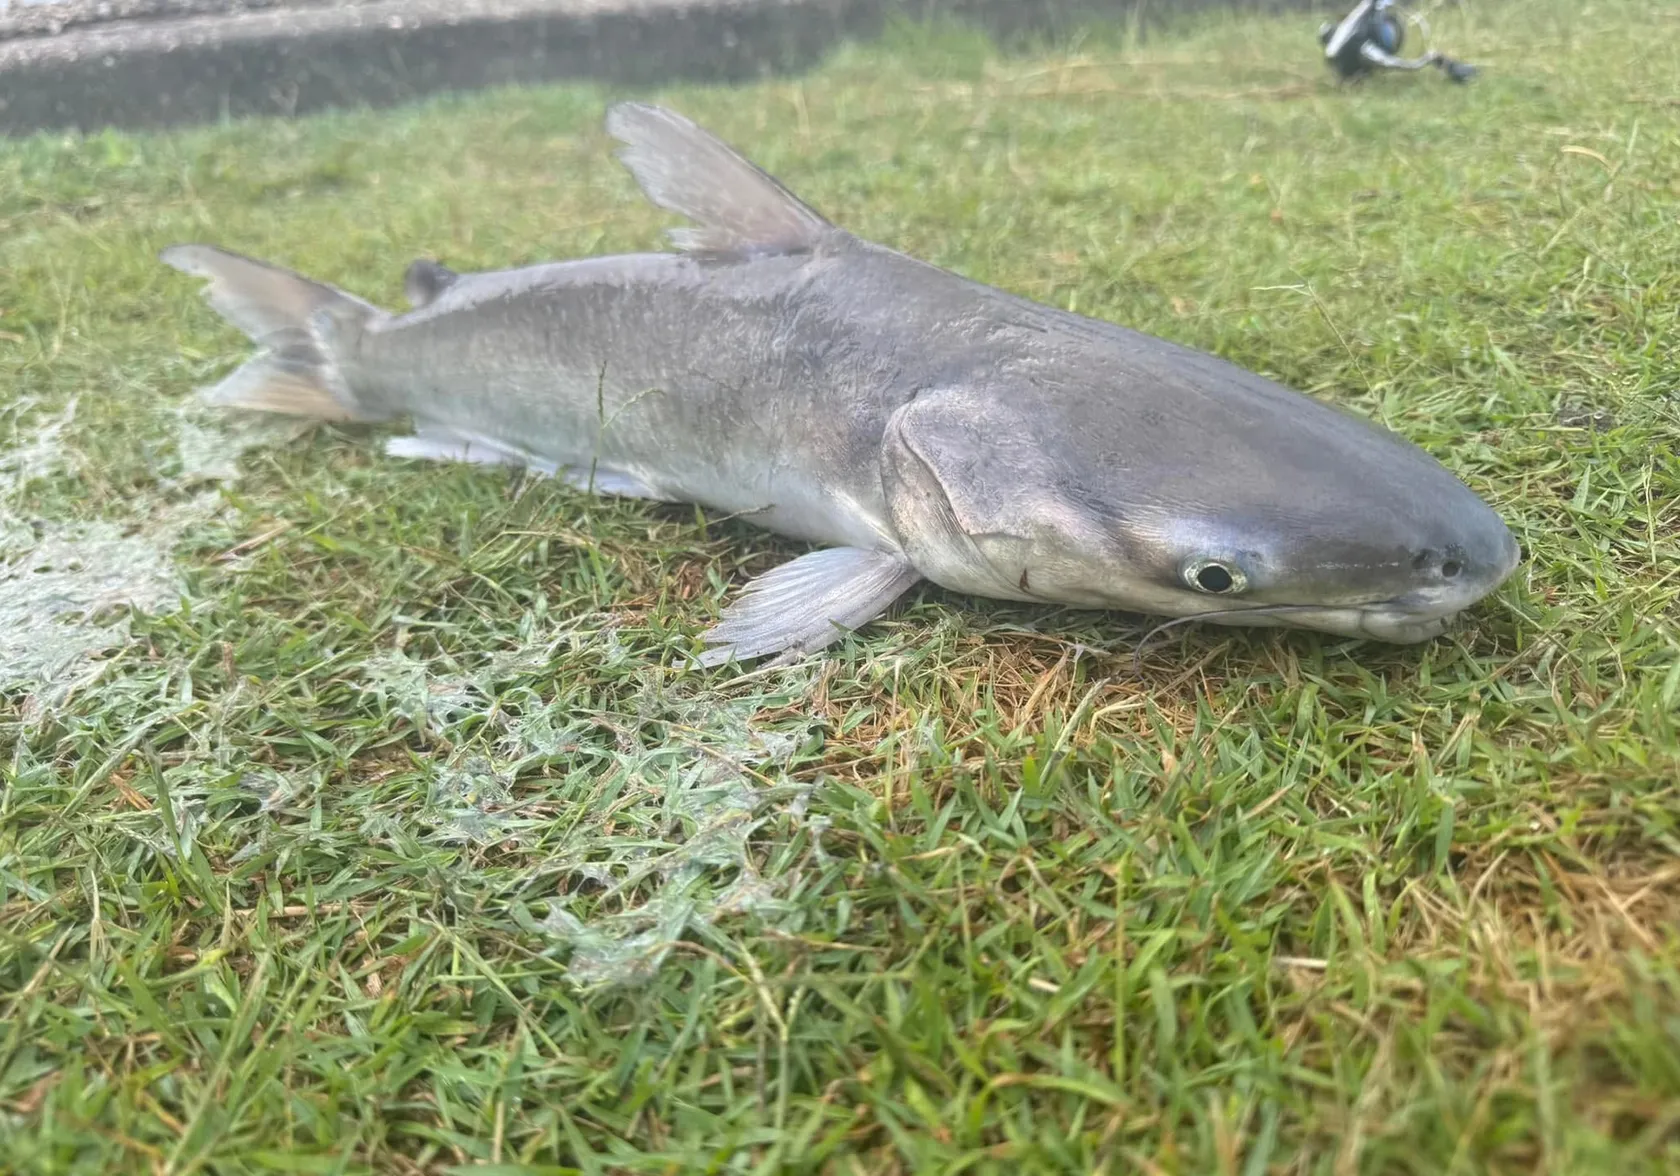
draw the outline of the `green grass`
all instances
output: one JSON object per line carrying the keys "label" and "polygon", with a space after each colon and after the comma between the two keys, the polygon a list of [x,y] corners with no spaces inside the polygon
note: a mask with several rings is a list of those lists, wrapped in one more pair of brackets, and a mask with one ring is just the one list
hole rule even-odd
{"label": "green grass", "polygon": [[[657,95],[720,132],[845,226],[978,279],[1198,346],[1379,418],[1434,452],[1506,514],[1528,553],[1520,572],[1449,637],[1414,648],[1192,626],[1129,664],[1137,618],[1019,607],[918,588],[895,614],[803,668],[743,675],[676,668],[734,583],[799,548],[686,509],[593,498],[508,474],[388,461],[365,430],[326,428],[252,447],[206,481],[204,460],[238,453],[212,420],[183,456],[181,405],[246,350],[154,252],[174,240],[208,240],[291,265],[395,306],[413,255],[469,269],[654,246],[665,220],[640,199],[599,129],[606,93],[581,86],[478,94],[401,110],[140,135],[46,136],[0,145],[0,451],[0,530],[20,560],[37,533],[92,544],[122,581],[121,541],[169,545],[180,588],[85,660],[11,671],[0,708],[0,1165],[19,1172],[628,1172],[1653,1173],[1680,1170],[1680,98],[1680,18],[1658,0],[1475,2],[1432,13],[1438,43],[1490,68],[1467,90],[1429,74],[1340,90],[1316,67],[1311,17],[1213,22],[1140,44],[1099,28],[1079,42],[1006,55],[960,27],[900,28],[886,45],[846,49],[806,78]],[[0,612],[15,633],[43,634],[38,608]]]}

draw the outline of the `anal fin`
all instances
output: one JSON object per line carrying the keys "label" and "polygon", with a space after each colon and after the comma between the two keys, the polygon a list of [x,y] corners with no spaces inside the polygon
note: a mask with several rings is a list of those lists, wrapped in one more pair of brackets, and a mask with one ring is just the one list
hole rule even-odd
{"label": "anal fin", "polygon": [[923,577],[900,554],[850,547],[818,550],[779,566],[751,581],[702,639],[710,647],[695,659],[702,666],[717,666],[733,658],[744,660],[778,653],[778,663],[823,648],[884,613],[900,596]]}
{"label": "anal fin", "polygon": [[420,424],[414,435],[392,438],[386,443],[385,452],[394,457],[519,467],[544,476],[559,478],[572,487],[605,495],[668,502],[676,500],[631,474],[606,467],[564,466],[510,443],[482,435],[432,424]]}
{"label": "anal fin", "polygon": [[634,476],[624,472],[602,467],[591,468],[571,466],[563,468],[558,474],[568,485],[583,491],[612,496],[644,499],[661,502],[676,502],[680,500],[653,488]]}
{"label": "anal fin", "polygon": [[549,476],[559,471],[556,465],[512,446],[489,439],[446,430],[421,426],[414,435],[392,438],[384,445],[387,456],[475,464],[519,466]]}

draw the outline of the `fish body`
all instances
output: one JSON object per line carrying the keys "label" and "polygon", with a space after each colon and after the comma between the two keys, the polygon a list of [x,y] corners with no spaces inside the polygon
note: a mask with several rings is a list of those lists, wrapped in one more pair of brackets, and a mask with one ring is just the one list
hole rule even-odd
{"label": "fish body", "polygon": [[1428,639],[1514,569],[1518,549],[1504,522],[1436,460],[1396,435],[1203,352],[1012,295],[856,237],[826,220],[720,140],[669,110],[625,102],[607,114],[624,160],[653,203],[691,219],[674,252],[597,257],[468,275],[422,260],[405,277],[412,310],[394,315],[342,291],[208,245],[173,246],[163,260],[207,279],[210,302],[264,349],[205,396],[213,403],[341,420],[413,420],[414,432],[386,446],[396,456],[521,464],[605,493],[698,504],[823,547],[755,579],[708,633],[701,662],[811,652],[880,614],[919,579],[985,596],[1245,623],[1285,624],[1401,642]]}

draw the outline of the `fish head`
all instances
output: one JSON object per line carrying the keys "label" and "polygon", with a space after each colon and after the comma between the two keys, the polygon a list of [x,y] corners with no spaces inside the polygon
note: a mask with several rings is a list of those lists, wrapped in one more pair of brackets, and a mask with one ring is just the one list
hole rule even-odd
{"label": "fish head", "polygon": [[915,567],[936,584],[977,594],[1241,625],[1289,626],[1401,644],[1430,640],[1507,578],[1520,560],[1517,543],[1502,518],[1439,462],[1389,431],[1200,353],[1188,353],[1141,384],[1133,362],[1119,381],[1095,379],[932,391],[908,403],[888,424],[882,465],[891,522]]}

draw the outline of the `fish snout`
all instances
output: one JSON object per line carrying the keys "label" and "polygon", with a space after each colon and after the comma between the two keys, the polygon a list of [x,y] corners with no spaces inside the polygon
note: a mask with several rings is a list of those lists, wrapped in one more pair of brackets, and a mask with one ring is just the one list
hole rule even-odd
{"label": "fish snout", "polygon": [[1513,572],[1522,558],[1518,542],[1504,522],[1490,509],[1482,507],[1468,526],[1461,526],[1434,541],[1414,547],[1411,559],[1412,589],[1370,608],[1360,623],[1363,632],[1379,639],[1404,642],[1424,640],[1443,631],[1459,614],[1493,592]]}
{"label": "fish snout", "polygon": [[1414,562],[1421,568],[1431,570],[1449,594],[1467,605],[1494,591],[1517,568],[1521,555],[1516,538],[1502,519],[1490,508],[1478,502],[1478,509],[1469,525],[1459,529],[1451,541],[1421,552]]}
{"label": "fish snout", "polygon": [[1502,527],[1503,534],[1472,542],[1461,541],[1421,548],[1412,558],[1411,568],[1423,580],[1418,590],[1419,596],[1434,595],[1456,599],[1468,598],[1465,603],[1470,603],[1496,588],[1514,570],[1520,554],[1514,536]]}

